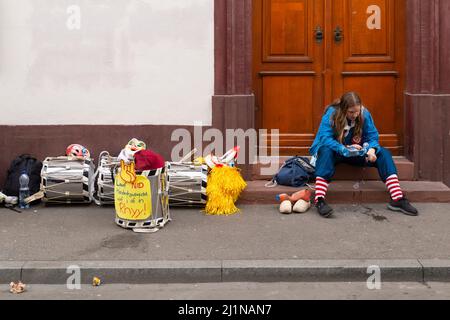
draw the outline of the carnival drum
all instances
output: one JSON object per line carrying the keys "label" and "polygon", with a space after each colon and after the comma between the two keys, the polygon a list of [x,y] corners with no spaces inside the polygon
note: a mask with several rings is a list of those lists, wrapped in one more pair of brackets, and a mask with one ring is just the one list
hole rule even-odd
{"label": "carnival drum", "polygon": [[[133,200],[127,192],[122,195],[116,193],[115,203],[116,209],[116,216],[115,223],[124,228],[133,229],[134,232],[156,232],[171,220],[169,211],[168,186],[167,168],[164,167],[159,169],[145,171],[141,173],[137,172],[136,174],[147,178],[150,184],[150,202],[151,212],[149,216],[143,219],[130,217],[130,212],[120,210],[120,203],[125,201],[134,202]],[[117,184],[120,183],[119,177],[116,175],[115,183],[117,189]]]}
{"label": "carnival drum", "polygon": [[91,203],[91,198],[92,186],[94,171],[94,165],[90,159],[86,158],[67,156],[59,157],[48,157],[44,160],[41,175],[41,188],[44,194],[43,201],[47,203],[63,204],[66,203]]}
{"label": "carnival drum", "polygon": [[100,152],[99,158],[98,167],[94,177],[93,199],[97,205],[114,205],[114,180],[116,168],[121,165],[117,157],[110,156],[110,154],[106,151]]}
{"label": "carnival drum", "polygon": [[170,206],[205,206],[207,198],[206,194],[207,178],[207,174],[208,170],[207,166],[191,162],[168,162],[167,167],[168,167],[169,189],[169,202]]}

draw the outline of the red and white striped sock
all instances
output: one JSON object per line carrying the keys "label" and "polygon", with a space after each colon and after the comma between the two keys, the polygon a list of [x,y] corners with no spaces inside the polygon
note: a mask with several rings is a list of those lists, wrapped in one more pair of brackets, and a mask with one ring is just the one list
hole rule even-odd
{"label": "red and white striped sock", "polygon": [[386,183],[386,185],[390,194],[392,199],[395,201],[397,201],[404,197],[403,196],[403,195],[398,178],[399,177],[395,174],[387,178]]}
{"label": "red and white striped sock", "polygon": [[315,188],[316,189],[315,194],[315,203],[317,203],[318,198],[325,198],[329,184],[328,183],[326,180],[320,177],[316,177],[316,181]]}

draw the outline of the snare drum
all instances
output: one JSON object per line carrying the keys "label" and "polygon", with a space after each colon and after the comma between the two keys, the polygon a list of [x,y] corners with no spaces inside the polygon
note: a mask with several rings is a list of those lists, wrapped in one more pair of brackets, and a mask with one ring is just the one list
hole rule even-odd
{"label": "snare drum", "polygon": [[141,220],[129,220],[119,217],[116,210],[116,216],[115,223],[124,228],[131,229],[136,232],[153,232],[157,231],[161,228],[168,222],[171,220],[169,210],[168,192],[169,192],[168,186],[167,169],[165,167],[159,169],[142,172],[141,175],[146,177],[150,181],[151,195],[151,201],[152,213],[149,219]]}
{"label": "snare drum", "polygon": [[94,165],[90,159],[81,158],[69,156],[62,156],[60,157],[48,157],[44,160],[41,175],[41,189],[44,193],[43,201],[49,203],[91,203],[92,184],[94,171]]}
{"label": "snare drum", "polygon": [[205,165],[198,164],[191,162],[168,162],[169,194],[169,202],[171,206],[205,206],[207,198],[206,193],[207,179],[208,167]]}
{"label": "snare drum", "polygon": [[115,167],[120,166],[120,162],[117,157],[113,157],[106,151],[102,151],[99,156],[99,164],[96,172],[94,178],[93,199],[97,205],[114,205],[114,187]]}

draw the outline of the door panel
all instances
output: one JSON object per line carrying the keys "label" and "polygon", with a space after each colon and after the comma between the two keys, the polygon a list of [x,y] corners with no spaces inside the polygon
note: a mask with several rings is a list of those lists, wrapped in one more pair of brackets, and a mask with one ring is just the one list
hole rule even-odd
{"label": "door panel", "polygon": [[[283,127],[288,132],[295,132],[300,129],[305,132],[312,132],[313,128],[312,116],[313,94],[313,78],[309,76],[273,76],[271,77],[263,77],[263,99],[265,103],[265,111],[263,115],[263,123],[270,125],[267,129],[277,129]],[[295,121],[285,121],[287,115]],[[281,104],[283,107],[282,111],[278,108]],[[298,108],[301,104],[305,107]],[[283,95],[278,94],[283,91]]]}
{"label": "door panel", "polygon": [[282,56],[287,54],[301,56],[307,55],[306,53],[307,45],[304,31],[308,26],[304,24],[308,21],[307,14],[304,9],[304,1],[297,2],[293,3],[292,2],[278,2],[272,3],[270,8],[268,7],[265,8],[265,19],[264,23],[270,23],[270,28],[267,28],[267,35],[265,44],[265,48],[268,48],[267,44],[270,44],[270,50],[264,57],[278,55]]}
{"label": "door panel", "polygon": [[358,92],[364,101],[363,101],[367,106],[369,101],[371,107],[369,109],[374,119],[380,119],[375,123],[377,128],[380,132],[396,132],[395,121],[395,110],[388,109],[381,107],[375,107],[378,106],[385,106],[383,105],[395,106],[396,81],[395,77],[389,76],[352,76],[348,77],[344,77],[344,90],[348,91],[352,90]]}
{"label": "door panel", "polygon": [[323,66],[323,44],[316,41],[315,33],[316,27],[323,28],[323,1],[307,0],[253,0],[254,54],[253,64],[254,72],[253,77],[257,111],[256,120],[259,128],[280,129],[280,154],[286,155],[298,152],[306,153],[313,140],[317,125],[316,119],[323,110],[323,98],[321,93],[323,86],[322,74]]}
{"label": "door panel", "polygon": [[312,56],[311,47],[308,42],[308,30],[312,30],[312,17],[313,0],[298,0],[294,1],[284,0],[278,0],[274,1],[264,1],[263,6],[263,14],[264,38],[263,49],[264,51],[263,62],[312,62]]}
{"label": "door panel", "polygon": [[395,33],[393,33],[393,20],[395,12],[391,12],[394,8],[392,0],[347,0],[345,4],[344,12],[346,13],[344,30],[348,30],[349,39],[346,41],[344,62],[392,62],[394,59],[394,43]]}
{"label": "door panel", "polygon": [[333,33],[332,49],[333,55],[332,61],[333,79],[333,96],[337,97],[347,91],[355,91],[359,93],[364,104],[371,112],[380,135],[380,142],[396,155],[400,155],[403,151],[403,125],[401,120],[403,112],[402,102],[404,57],[403,43],[405,27],[403,17],[404,0],[333,0],[333,30],[340,26],[342,30],[342,40],[338,42]]}

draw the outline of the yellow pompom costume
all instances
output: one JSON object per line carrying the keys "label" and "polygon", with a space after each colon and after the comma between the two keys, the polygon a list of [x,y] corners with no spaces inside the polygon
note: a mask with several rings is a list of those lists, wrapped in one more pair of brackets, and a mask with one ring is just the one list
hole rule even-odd
{"label": "yellow pompom costume", "polygon": [[246,187],[247,185],[240,173],[238,168],[225,165],[218,165],[211,169],[208,178],[206,192],[208,199],[206,205],[205,212],[210,215],[230,215],[239,212],[239,210],[235,205],[235,203],[238,199],[241,193]]}

